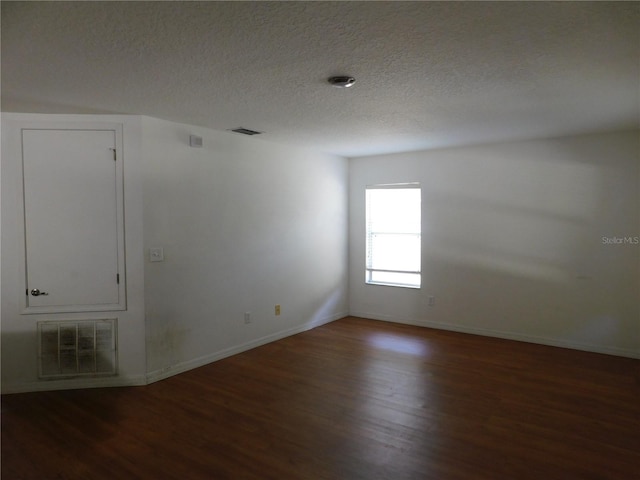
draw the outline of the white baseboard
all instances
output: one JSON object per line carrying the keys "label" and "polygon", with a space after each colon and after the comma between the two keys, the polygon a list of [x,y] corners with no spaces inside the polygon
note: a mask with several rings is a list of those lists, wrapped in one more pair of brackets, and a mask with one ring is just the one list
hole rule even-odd
{"label": "white baseboard", "polygon": [[23,393],[30,392],[96,388],[120,387],[141,386],[146,384],[146,377],[141,375],[139,376],[118,376],[87,378],[78,378],[62,380],[43,380],[32,382],[14,384],[2,385],[1,392],[3,394]]}
{"label": "white baseboard", "polygon": [[624,357],[640,359],[640,351],[620,348],[574,342],[513,332],[504,331],[437,322],[417,320],[409,318],[400,318],[396,316],[392,316],[367,312],[357,312],[349,312],[350,316],[418,326],[485,336],[538,344],[557,347]]}
{"label": "white baseboard", "polygon": [[62,380],[45,380],[23,383],[2,385],[1,393],[6,394],[45,391],[96,388],[141,386],[159,381],[187,371],[216,361],[317,327],[345,317],[350,316],[459,332],[526,342],[632,358],[640,358],[640,352],[631,350],[572,342],[517,333],[428,321],[418,321],[414,319],[356,311],[356,312],[342,312],[319,320],[313,321],[234,346],[194,359],[151,372],[146,375],[85,378]]}
{"label": "white baseboard", "polygon": [[194,359],[151,372],[146,375],[132,376],[120,376],[85,378],[78,378],[62,380],[42,380],[30,382],[11,384],[3,384],[0,390],[2,394],[23,393],[30,392],[114,387],[143,386],[204,365],[283,338],[300,333],[339,319],[348,316],[348,312],[342,312],[323,318],[313,320],[301,325],[274,333],[257,339]]}
{"label": "white baseboard", "polygon": [[303,332],[348,316],[348,312],[342,312],[337,314],[281,331],[238,345],[231,347],[184,362],[173,365],[148,373],[146,377],[147,383],[151,383],[165,379],[170,377],[208,364],[239,353]]}

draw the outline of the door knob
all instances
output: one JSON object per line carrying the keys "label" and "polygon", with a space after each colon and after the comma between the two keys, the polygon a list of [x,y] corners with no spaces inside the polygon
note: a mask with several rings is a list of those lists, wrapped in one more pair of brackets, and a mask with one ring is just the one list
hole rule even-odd
{"label": "door knob", "polygon": [[42,295],[45,296],[49,294],[46,292],[41,292],[39,289],[35,288],[37,289],[32,289],[30,293],[31,293],[32,296],[38,296]]}

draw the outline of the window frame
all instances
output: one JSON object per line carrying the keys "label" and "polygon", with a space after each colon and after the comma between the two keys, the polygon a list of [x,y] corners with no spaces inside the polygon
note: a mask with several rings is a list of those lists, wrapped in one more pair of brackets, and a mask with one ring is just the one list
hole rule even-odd
{"label": "window frame", "polygon": [[[377,285],[416,289],[420,289],[422,284],[422,188],[420,182],[408,182],[410,183],[381,184],[365,185],[365,285]],[[383,232],[386,234],[418,237],[420,259],[418,263],[418,270],[394,269],[387,269],[373,268],[373,262],[372,237],[377,233],[371,230],[371,217],[369,193],[372,190],[388,190],[390,189],[416,189],[420,192],[419,221],[420,228],[418,233],[408,232]],[[376,272],[418,275],[418,283],[373,280],[373,276]]]}

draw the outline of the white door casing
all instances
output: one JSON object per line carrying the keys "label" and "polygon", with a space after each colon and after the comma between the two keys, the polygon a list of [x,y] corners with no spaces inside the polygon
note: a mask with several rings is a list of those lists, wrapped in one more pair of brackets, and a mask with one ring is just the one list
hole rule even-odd
{"label": "white door casing", "polygon": [[23,314],[122,310],[126,309],[123,202],[122,126],[117,124],[84,129],[31,127],[22,129],[23,198],[24,246],[24,288]]}

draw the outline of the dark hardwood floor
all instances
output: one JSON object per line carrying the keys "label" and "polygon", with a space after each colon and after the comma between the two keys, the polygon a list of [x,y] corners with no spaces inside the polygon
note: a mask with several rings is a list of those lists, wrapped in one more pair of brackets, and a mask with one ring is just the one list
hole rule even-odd
{"label": "dark hardwood floor", "polygon": [[640,360],[636,360],[349,317],[145,387],[82,390],[6,395],[2,397],[2,480],[37,479],[181,479],[322,479],[553,480],[640,479]]}

